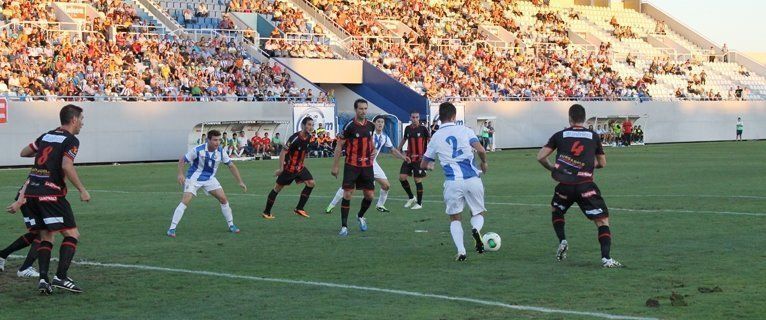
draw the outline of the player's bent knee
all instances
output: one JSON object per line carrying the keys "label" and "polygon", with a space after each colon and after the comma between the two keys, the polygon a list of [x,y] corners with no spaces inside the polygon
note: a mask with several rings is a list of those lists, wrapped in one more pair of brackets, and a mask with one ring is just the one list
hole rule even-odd
{"label": "player's bent knee", "polygon": [[461,219],[461,214],[457,213],[459,214],[455,214],[449,215],[450,222],[451,221],[460,221]]}
{"label": "player's bent knee", "polygon": [[315,181],[313,180],[309,180],[305,182],[305,185],[310,188],[316,187],[315,186]]}
{"label": "player's bent knee", "polygon": [[79,240],[80,235],[78,230],[77,228],[73,228],[73,229],[66,230],[61,232],[62,235],[66,237],[71,237]]}
{"label": "player's bent knee", "polygon": [[608,217],[604,217],[602,218],[598,218],[593,220],[595,224],[599,227],[604,226],[609,226],[609,224]]}

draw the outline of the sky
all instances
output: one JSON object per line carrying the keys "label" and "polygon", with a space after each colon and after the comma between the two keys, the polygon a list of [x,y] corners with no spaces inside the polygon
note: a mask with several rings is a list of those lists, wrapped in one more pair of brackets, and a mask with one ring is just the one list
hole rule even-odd
{"label": "sky", "polygon": [[649,0],[649,2],[719,45],[727,43],[731,51],[754,52],[766,52],[766,0],[722,0],[718,1],[712,0]]}

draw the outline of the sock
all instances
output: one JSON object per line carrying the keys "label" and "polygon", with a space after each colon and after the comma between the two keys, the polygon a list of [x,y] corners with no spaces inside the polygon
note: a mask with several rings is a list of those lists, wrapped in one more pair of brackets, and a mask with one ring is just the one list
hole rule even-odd
{"label": "sock", "polygon": [[559,242],[566,240],[565,233],[565,219],[563,214],[557,212],[553,212],[552,215],[552,222],[554,230],[559,240]]}
{"label": "sock", "polygon": [[450,226],[450,231],[458,252],[458,254],[466,254],[466,250],[463,241],[463,232],[462,225],[460,221],[451,221]]}
{"label": "sock", "polygon": [[171,224],[169,229],[175,229],[183,216],[186,208],[186,204],[180,203],[179,204],[175,210],[173,216]]}
{"label": "sock", "polygon": [[38,261],[39,267],[40,279],[44,280],[49,283],[48,273],[51,255],[53,244],[47,241],[41,241],[41,242],[37,250],[38,252]]}
{"label": "sock", "polygon": [[312,194],[313,187],[310,187],[306,186],[301,193],[299,202],[296,208],[296,209],[301,210],[302,210],[309,199],[311,192]]}
{"label": "sock", "polygon": [[233,217],[232,210],[228,202],[225,204],[221,204],[221,211],[226,221],[228,226],[231,227],[233,224]]}
{"label": "sock", "polygon": [[470,222],[472,226],[473,229],[475,229],[480,232],[483,226],[484,222],[484,218],[482,214],[478,214],[471,217]]}
{"label": "sock", "polygon": [[341,200],[343,198],[344,192],[343,188],[339,188],[331,202],[330,205],[334,207],[338,205],[338,204]]}
{"label": "sock", "polygon": [[424,185],[420,182],[416,182],[417,201],[417,203],[422,205],[423,191],[424,191],[423,186]]}
{"label": "sock", "polygon": [[35,239],[32,245],[29,250],[24,262],[22,264],[19,268],[18,270],[21,271],[25,270],[32,266],[35,260],[37,259],[38,255],[37,248],[38,248],[40,244],[40,240],[39,239]]}
{"label": "sock", "polygon": [[610,259],[611,235],[610,231],[609,226],[599,226],[598,229],[598,239],[601,246],[601,252],[602,258]]}
{"label": "sock", "polygon": [[371,205],[372,201],[372,199],[364,198],[363,199],[361,202],[361,207],[359,212],[358,213],[358,217],[360,218],[364,217],[364,215]]}
{"label": "sock", "polygon": [[349,214],[350,206],[350,200],[344,199],[342,199],[341,204],[341,213],[342,225],[343,227],[347,227],[347,222]]}
{"label": "sock", "polygon": [[65,237],[60,247],[60,256],[57,270],[56,275],[60,280],[66,279],[68,270],[74,255],[75,254],[78,241],[76,238],[70,237]]}
{"label": "sock", "polygon": [[7,247],[0,252],[0,258],[7,259],[9,255],[30,245],[31,245],[37,236],[32,233],[26,233],[17,239]]}
{"label": "sock", "polygon": [[414,197],[413,193],[412,193],[410,185],[407,179],[403,181],[400,181],[403,188],[407,194],[408,195],[408,199],[413,199]]}
{"label": "sock", "polygon": [[380,189],[380,194],[377,203],[376,207],[384,207],[387,200],[389,190]]}
{"label": "sock", "polygon": [[268,196],[267,203],[263,213],[270,214],[271,214],[271,210],[277,197],[278,193],[274,190],[272,189]]}

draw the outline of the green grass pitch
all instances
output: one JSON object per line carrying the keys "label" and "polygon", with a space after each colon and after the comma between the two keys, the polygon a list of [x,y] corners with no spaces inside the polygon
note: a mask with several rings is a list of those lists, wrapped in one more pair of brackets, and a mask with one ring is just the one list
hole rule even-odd
{"label": "green grass pitch", "polygon": [[[251,191],[244,195],[224,167],[217,173],[229,198],[241,235],[229,234],[215,199],[201,195],[192,202],[177,230],[176,240],[164,235],[181,194],[175,179],[175,163],[78,167],[82,179],[94,198],[90,204],[80,203],[75,189],[69,194],[82,235],[75,260],[127,266],[73,265],[69,273],[86,292],[77,296],[57,291],[50,297],[37,296],[35,280],[16,278],[15,269],[22,260],[12,257],[0,277],[0,319],[54,318],[59,319],[441,319],[582,319],[594,316],[567,312],[573,311],[625,316],[678,319],[763,319],[766,308],[766,142],[683,144],[607,149],[608,167],[597,172],[596,179],[611,210],[612,255],[628,268],[609,270],[601,269],[596,229],[575,206],[567,215],[567,234],[570,244],[569,260],[555,262],[556,237],[551,227],[549,201],[555,184],[535,160],[536,150],[503,151],[489,154],[490,169],[484,180],[488,213],[484,229],[502,235],[502,250],[481,255],[470,254],[467,263],[456,263],[441,193],[443,178],[438,168],[426,181],[424,211],[403,209],[404,193],[397,181],[399,162],[384,154],[380,160],[392,183],[388,214],[368,211],[369,232],[360,233],[353,215],[359,207],[359,198],[353,199],[349,238],[338,238],[339,210],[328,216],[322,212],[341,182],[329,175],[331,159],[308,159],[308,165],[318,183],[306,208],[312,216],[307,220],[291,213],[302,187],[291,186],[281,193],[273,211],[277,219],[268,222],[259,216],[273,182],[277,161],[237,163]],[[0,170],[0,199],[9,204],[28,170]],[[9,244],[23,232],[21,216],[2,214],[0,218],[0,247]],[[669,296],[674,292],[683,297],[688,306],[671,306]],[[644,303],[651,297],[660,301],[660,308],[647,308]],[[702,293],[697,289],[720,287],[722,292]],[[448,298],[466,298],[490,302],[486,304]],[[137,269],[136,265],[173,269]],[[369,291],[364,287],[405,291]],[[466,245],[473,244],[466,232]],[[52,255],[58,257],[58,242]],[[555,308],[565,313],[548,313]],[[464,215],[464,229],[470,228]]]}

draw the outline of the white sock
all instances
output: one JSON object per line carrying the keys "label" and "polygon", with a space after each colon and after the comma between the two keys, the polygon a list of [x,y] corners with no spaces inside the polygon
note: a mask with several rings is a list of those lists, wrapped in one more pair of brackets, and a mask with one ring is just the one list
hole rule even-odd
{"label": "white sock", "polygon": [[458,254],[466,254],[466,251],[463,240],[463,232],[462,225],[460,221],[452,221],[450,224],[450,229],[453,240],[457,248]]}
{"label": "white sock", "polygon": [[233,225],[233,216],[232,211],[228,203],[224,204],[221,204],[221,210],[223,215],[229,227]]}
{"label": "white sock", "polygon": [[175,229],[182,218],[187,207],[184,203],[180,203],[179,204],[175,210],[172,219],[171,224],[169,229]]}
{"label": "white sock", "polygon": [[380,193],[377,204],[377,207],[382,207],[384,206],[388,196],[389,190],[386,190],[380,189]]}
{"label": "white sock", "polygon": [[471,217],[470,221],[473,228],[480,232],[483,226],[484,222],[484,218],[482,214],[478,214]]}
{"label": "white sock", "polygon": [[344,192],[343,188],[339,188],[331,202],[330,205],[334,207],[338,205],[338,204],[341,200],[343,198]]}

